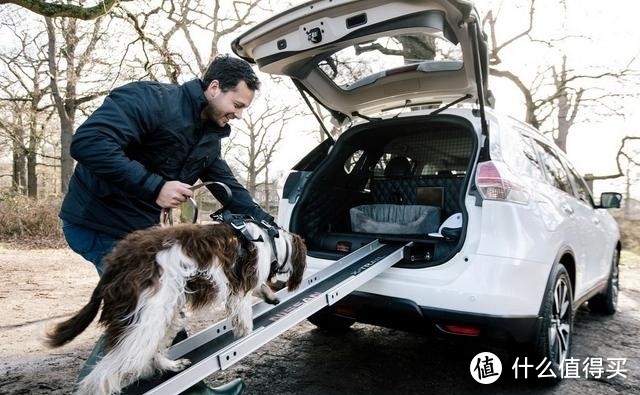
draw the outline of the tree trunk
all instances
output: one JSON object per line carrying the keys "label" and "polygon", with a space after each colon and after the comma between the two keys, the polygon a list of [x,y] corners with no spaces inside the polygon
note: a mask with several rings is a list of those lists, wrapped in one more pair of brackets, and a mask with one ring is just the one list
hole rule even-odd
{"label": "tree trunk", "polygon": [[37,142],[36,127],[34,122],[31,127],[33,129],[30,131],[29,142],[29,148],[27,154],[27,194],[29,197],[36,198],[38,197],[38,176],[36,171],[37,161]]}
{"label": "tree trunk", "polygon": [[264,191],[264,202],[262,205],[266,210],[270,212],[271,210],[270,200],[270,196],[269,171],[269,167],[266,167],[265,170]]}
{"label": "tree trunk", "polygon": [[61,144],[61,193],[65,194],[68,190],[69,181],[74,169],[74,163],[73,159],[70,155],[70,148],[72,137],[74,132],[73,127],[73,122],[67,119],[61,118],[60,126],[61,128],[60,132]]}
{"label": "tree trunk", "polygon": [[26,158],[25,151],[21,143],[15,142],[13,144],[13,155],[12,163],[13,161],[12,178],[12,190],[20,194],[25,194],[26,178],[26,174],[25,170],[26,162]]}
{"label": "tree trunk", "polygon": [[631,163],[629,162],[627,166],[626,179],[626,191],[625,198],[623,201],[624,212],[624,216],[626,219],[630,219],[631,213],[630,195],[631,181]]}
{"label": "tree trunk", "polygon": [[65,100],[58,84],[58,78],[56,32],[51,18],[45,18],[47,27],[48,39],[48,54],[49,70],[51,77],[51,91],[60,121],[61,161],[61,193],[65,194],[68,190],[69,181],[73,171],[73,160],[70,155],[70,148],[73,132],[75,109],[75,86],[76,82],[75,67],[75,63],[73,57],[75,49],[75,42],[71,41],[75,38],[75,25],[70,25],[67,31],[64,32],[67,39],[65,49],[67,65],[67,84],[66,91],[67,99]]}
{"label": "tree trunk", "polygon": [[252,196],[254,196],[256,191],[256,174],[254,166],[250,166],[247,173],[247,185],[246,187],[249,192]]}
{"label": "tree trunk", "polygon": [[557,118],[558,122],[557,129],[557,134],[554,138],[556,145],[564,152],[566,152],[567,137],[569,132],[570,124],[567,119],[567,117],[571,105],[568,97],[566,93],[561,93],[558,99],[558,114]]}

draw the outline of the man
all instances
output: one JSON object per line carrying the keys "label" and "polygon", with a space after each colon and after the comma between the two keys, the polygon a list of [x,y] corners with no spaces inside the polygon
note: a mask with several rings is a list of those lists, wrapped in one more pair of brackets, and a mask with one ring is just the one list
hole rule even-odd
{"label": "man", "polygon": [[[118,241],[131,232],[158,224],[162,208],[176,208],[193,194],[189,187],[198,180],[223,182],[231,188],[233,199],[229,207],[232,212],[251,215],[257,219],[273,223],[273,218],[255,203],[246,189],[238,182],[227,164],[221,156],[221,140],[230,134],[229,120],[241,118],[243,112],[252,102],[260,83],[250,65],[243,60],[224,55],[214,58],[201,80],[197,79],[179,85],[150,82],[134,82],[113,90],[98,109],[77,129],[71,144],[71,154],[77,164],[60,212],[65,237],[71,249],[93,263],[100,276],[104,270],[102,259]],[[99,356],[99,344],[90,358]]]}

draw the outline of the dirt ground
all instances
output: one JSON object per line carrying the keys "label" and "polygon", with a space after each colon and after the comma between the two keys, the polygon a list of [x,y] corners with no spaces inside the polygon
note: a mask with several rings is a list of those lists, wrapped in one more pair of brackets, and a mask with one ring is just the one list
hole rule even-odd
{"label": "dirt ground", "polygon": [[[593,316],[584,308],[579,311],[576,318],[573,354],[578,357],[626,358],[627,378],[566,380],[553,389],[542,389],[508,381],[496,387],[483,386],[469,380],[469,362],[477,349],[450,342],[357,324],[350,332],[342,336],[328,335],[305,321],[228,370],[207,380],[212,383],[223,383],[235,377],[242,377],[249,386],[248,394],[355,394],[414,394],[447,392],[451,393],[534,394],[640,394],[640,256],[623,251],[621,269],[621,293],[618,313],[612,318]],[[0,377],[0,394],[69,394],[78,372],[99,334],[99,329],[93,326],[70,344],[55,350],[46,350],[38,340],[47,324],[67,316],[85,304],[99,277],[91,266],[69,250],[16,250],[0,246]],[[219,318],[198,316],[190,318],[191,332],[214,322]]]}

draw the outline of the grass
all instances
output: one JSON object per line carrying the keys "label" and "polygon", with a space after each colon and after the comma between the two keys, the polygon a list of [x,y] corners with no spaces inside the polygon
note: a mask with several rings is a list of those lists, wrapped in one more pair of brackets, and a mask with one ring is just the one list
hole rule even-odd
{"label": "grass", "polygon": [[21,195],[3,194],[0,198],[0,242],[5,243],[14,248],[60,248],[66,246],[62,233],[58,214],[61,198],[51,198],[38,200]]}

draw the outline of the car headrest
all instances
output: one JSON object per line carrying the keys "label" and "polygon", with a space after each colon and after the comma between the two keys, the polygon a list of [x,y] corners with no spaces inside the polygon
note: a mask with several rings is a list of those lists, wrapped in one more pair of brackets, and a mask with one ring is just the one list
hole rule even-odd
{"label": "car headrest", "polygon": [[408,158],[404,157],[392,157],[385,168],[384,173],[385,177],[404,177],[412,175],[412,166]]}

